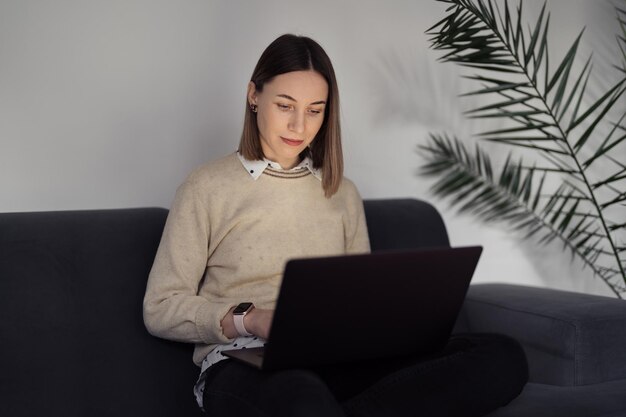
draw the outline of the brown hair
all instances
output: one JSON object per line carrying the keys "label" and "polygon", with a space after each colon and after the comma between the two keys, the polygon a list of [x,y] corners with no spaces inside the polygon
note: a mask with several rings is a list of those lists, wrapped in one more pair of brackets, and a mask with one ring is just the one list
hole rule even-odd
{"label": "brown hair", "polygon": [[[299,157],[311,156],[314,168],[322,168],[322,184],[326,197],[330,197],[337,192],[343,177],[343,161],[339,115],[339,102],[338,89],[333,67],[328,55],[318,43],[308,37],[285,34],[273,41],[263,52],[253,72],[251,79],[257,91],[261,92],[265,83],[270,82],[275,76],[294,71],[314,70],[324,77],[328,85],[328,94],[323,123],[314,139],[308,148],[301,153]],[[252,112],[246,99],[246,106],[243,130],[238,150],[248,160],[262,160],[264,155],[261,147],[256,117],[256,113]]]}

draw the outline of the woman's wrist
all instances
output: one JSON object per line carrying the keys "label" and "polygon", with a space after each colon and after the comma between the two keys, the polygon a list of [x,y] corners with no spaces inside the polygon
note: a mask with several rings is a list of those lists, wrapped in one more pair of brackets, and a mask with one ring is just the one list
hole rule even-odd
{"label": "woman's wrist", "polygon": [[[243,320],[245,329],[250,333],[256,336],[264,339],[268,338],[272,318],[273,314],[273,310],[254,308],[244,316]],[[223,334],[229,339],[233,339],[240,336],[235,326],[233,312],[236,307],[232,307],[224,317],[221,322]]]}
{"label": "woman's wrist", "polygon": [[253,307],[243,318],[243,325],[247,332],[256,335],[256,318],[258,313],[257,308]]}
{"label": "woman's wrist", "polygon": [[[233,311],[235,310],[236,306],[231,308],[221,321],[222,330],[224,335],[225,336],[230,339],[233,339],[240,336],[235,325]],[[243,323],[245,328],[247,332],[256,335],[255,329],[257,321],[255,320],[257,315],[257,308],[252,308],[243,318]]]}
{"label": "woman's wrist", "polygon": [[254,304],[251,302],[242,302],[233,310],[234,325],[238,335],[243,336],[249,336],[253,335],[246,329],[244,322],[245,317],[254,309]]}

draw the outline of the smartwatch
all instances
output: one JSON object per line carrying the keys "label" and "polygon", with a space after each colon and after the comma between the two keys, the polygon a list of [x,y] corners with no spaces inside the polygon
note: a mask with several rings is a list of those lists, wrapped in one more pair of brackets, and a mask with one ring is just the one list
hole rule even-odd
{"label": "smartwatch", "polygon": [[244,318],[246,314],[250,312],[254,308],[254,304],[251,302],[243,302],[236,307],[233,312],[234,324],[237,331],[240,336],[252,336],[252,334],[247,331],[244,326]]}

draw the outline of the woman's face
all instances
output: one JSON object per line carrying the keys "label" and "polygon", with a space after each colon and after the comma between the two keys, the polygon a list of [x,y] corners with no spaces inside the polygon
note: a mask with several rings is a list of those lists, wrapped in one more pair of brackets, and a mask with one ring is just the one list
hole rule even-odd
{"label": "woman's face", "polygon": [[258,106],[257,121],[260,137],[261,147],[266,158],[279,163],[283,169],[290,169],[299,163],[299,154],[311,143],[318,132],[324,120],[324,112],[328,95],[328,85],[325,79],[317,72],[311,71],[295,71],[276,76],[272,81],[265,84],[262,92],[256,91],[254,83],[250,82],[248,88],[248,102]]}

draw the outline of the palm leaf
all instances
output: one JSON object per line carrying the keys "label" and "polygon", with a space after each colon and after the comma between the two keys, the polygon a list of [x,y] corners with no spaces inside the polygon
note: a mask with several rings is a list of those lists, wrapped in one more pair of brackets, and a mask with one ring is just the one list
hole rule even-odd
{"label": "palm leaf", "polygon": [[421,174],[439,178],[432,186],[433,194],[450,199],[449,203],[461,213],[471,213],[486,222],[507,222],[515,230],[530,229],[526,237],[542,232],[538,242],[544,244],[558,238],[573,254],[578,256],[614,289],[616,294],[620,294],[609,280],[612,275],[594,263],[601,254],[611,254],[602,247],[607,238],[598,224],[598,216],[590,210],[584,211],[578,210],[582,205],[589,202],[588,198],[575,189],[566,184],[562,184],[557,191],[546,196],[542,196],[546,171],[537,185],[536,173],[541,172],[534,167],[526,168],[521,160],[514,163],[509,155],[499,173],[494,178],[492,164],[487,154],[477,145],[473,154],[469,152],[460,140],[444,135],[431,134],[427,144],[419,146],[419,151],[427,161],[421,168]]}
{"label": "palm leaf", "polygon": [[[439,61],[454,62],[478,72],[466,77],[479,83],[480,87],[462,95],[484,97],[487,103],[466,112],[467,117],[508,121],[508,125],[478,133],[480,139],[521,149],[534,151],[548,163],[548,167],[527,166],[520,161],[514,163],[510,153],[496,179],[484,174],[493,170],[487,154],[477,148],[474,155],[470,155],[456,138],[431,134],[429,144],[421,149],[430,157],[422,173],[440,178],[432,188],[436,195],[451,198],[451,204],[461,211],[470,212],[486,221],[507,221],[515,228],[528,230],[528,237],[541,233],[540,242],[559,239],[587,264],[619,296],[626,295],[626,271],[614,233],[625,229],[622,222],[613,222],[607,217],[606,209],[626,204],[626,191],[617,188],[626,177],[626,165],[611,156],[612,152],[626,142],[625,114],[602,139],[596,133],[626,93],[626,76],[589,105],[585,105],[586,90],[592,71],[591,57],[587,59],[581,71],[574,74],[573,70],[584,29],[576,38],[552,72],[548,40],[550,15],[544,3],[534,24],[523,30],[522,1],[514,8],[505,0],[503,12],[494,0],[439,0],[449,5],[446,16],[427,31],[432,48],[443,53]],[[623,35],[618,37],[623,60],[622,65],[626,74],[626,12],[616,9]],[[590,180],[588,169],[600,161],[618,167],[602,178]],[[552,177],[562,184],[555,189],[546,191],[547,179]],[[607,198],[607,190],[614,195]]]}

